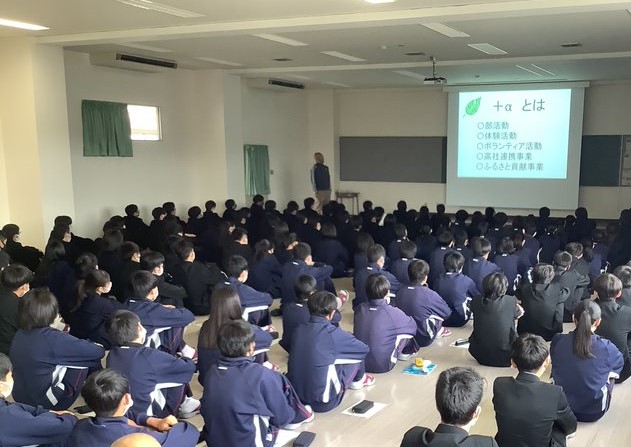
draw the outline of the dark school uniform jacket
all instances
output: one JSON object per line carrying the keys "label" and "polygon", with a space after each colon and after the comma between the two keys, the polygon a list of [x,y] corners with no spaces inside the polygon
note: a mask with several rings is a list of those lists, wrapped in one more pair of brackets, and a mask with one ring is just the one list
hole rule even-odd
{"label": "dark school uniform jacket", "polygon": [[92,342],[76,338],[72,335],[47,327],[27,331],[19,330],[14,337],[10,352],[10,357],[13,364],[15,381],[13,396],[16,401],[35,406],[40,405],[45,408],[52,408],[57,404],[61,397],[76,390],[66,390],[61,382],[67,370],[72,369],[86,369],[99,368],[101,360],[105,353],[104,348]]}
{"label": "dark school uniform jacket", "polygon": [[510,295],[513,295],[515,292],[517,280],[520,268],[520,258],[515,254],[499,254],[494,257],[494,262],[498,269],[507,277],[508,281],[508,290]]}
{"label": "dark school uniform jacket", "polygon": [[169,415],[164,413],[164,397],[162,390],[173,387],[188,384],[194,374],[196,367],[192,360],[185,358],[179,358],[153,348],[149,348],[136,344],[132,344],[128,346],[112,347],[107,359],[107,367],[118,371],[128,378],[130,390],[134,403],[126,415],[141,425],[145,425],[148,417],[156,417],[161,418]]}
{"label": "dark school uniform jacket", "polygon": [[555,277],[554,281],[559,283],[561,287],[563,287],[569,290],[569,297],[564,303],[564,321],[571,322],[574,309],[583,298],[588,286],[590,282],[590,278],[586,275],[581,274],[572,268],[566,270],[561,267],[555,267]]}
{"label": "dark school uniform jacket", "polygon": [[355,309],[354,318],[354,334],[357,339],[367,344],[370,350],[365,359],[365,367],[367,372],[382,373],[391,370],[397,362],[397,348],[403,340],[412,338],[417,329],[416,321],[411,317],[405,314],[402,310],[389,305],[383,298],[379,300],[371,300],[361,304]]}
{"label": "dark school uniform jacket", "polygon": [[402,258],[401,257],[401,250],[400,252],[401,244],[404,239],[396,239],[392,241],[391,241],[387,247],[387,255],[391,262],[392,261]]}
{"label": "dark school uniform jacket", "polygon": [[76,417],[68,414],[60,415],[55,414],[46,409],[18,403],[10,403],[0,398],[0,446],[59,445],[64,445],[77,421]]}
{"label": "dark school uniform jacket", "polygon": [[[618,303],[622,305],[631,307],[631,286],[629,287],[624,287],[623,285],[622,293],[620,297],[617,299]],[[0,322],[2,317],[0,313]]]}
{"label": "dark school uniform jacket", "polygon": [[[283,310],[282,320],[283,322],[283,332],[282,337],[279,343],[282,348],[289,353],[291,352],[291,342],[295,329],[302,324],[309,322],[311,316],[307,306],[306,301],[302,303],[290,303],[285,306]],[[341,319],[341,313],[337,309],[331,322],[333,325],[338,326]]]}
{"label": "dark school uniform jacket", "polygon": [[568,289],[553,281],[548,284],[525,284],[518,290],[517,297],[520,301],[525,313],[518,323],[518,334],[526,333],[526,332],[539,335],[549,342],[554,335],[563,331],[563,306],[569,295]]}
{"label": "dark school uniform jacket", "polygon": [[621,305],[615,300],[605,300],[607,301],[597,300],[601,310],[601,323],[596,330],[596,334],[609,340],[616,346],[623,356],[624,364],[623,372],[621,374],[621,378],[627,379],[631,373],[630,337],[631,331],[631,308]]}
{"label": "dark school uniform jacket", "polygon": [[315,243],[313,249],[313,259],[317,262],[323,263],[333,267],[333,271],[332,275],[338,277],[344,275],[344,272],[349,260],[349,255],[348,251],[340,241],[334,238],[325,237]]}
{"label": "dark school uniform jacket", "polygon": [[345,388],[340,381],[341,368],[345,365],[362,363],[369,350],[368,346],[349,333],[331,324],[325,317],[311,316],[309,323],[301,325],[295,330],[292,342],[292,353],[289,357],[287,376],[294,387],[302,403],[313,405],[321,404],[326,405],[332,402],[340,403],[345,392]]}
{"label": "dark school uniform jacket", "polygon": [[622,370],[624,361],[622,355],[613,343],[608,340],[596,335],[591,335],[591,352],[594,358],[588,359],[578,358],[573,351],[573,345],[574,331],[567,334],[556,334],[552,340],[550,350],[552,365],[551,376],[555,383],[563,388],[570,407],[579,420],[600,414],[606,409],[607,383],[610,377],[616,377]]}
{"label": "dark school uniform jacket", "polygon": [[449,306],[452,312],[447,320],[443,324],[450,327],[459,327],[464,325],[471,317],[470,302],[473,297],[480,294],[479,290],[472,279],[466,275],[459,273],[448,272],[440,276],[437,281],[434,289],[443,299]]}
{"label": "dark school uniform jacket", "polygon": [[390,268],[390,272],[395,276],[402,286],[408,285],[410,283],[408,271],[408,267],[410,262],[415,259],[403,258],[398,258],[392,262]]}
{"label": "dark school uniform jacket", "polygon": [[88,293],[84,299],[81,305],[73,314],[73,323],[70,330],[70,334],[81,339],[87,339],[100,344],[107,350],[111,348],[111,343],[107,334],[107,323],[114,312],[124,307],[123,304],[112,298],[101,296],[95,293]]}
{"label": "dark school uniform jacket", "polygon": [[428,287],[420,285],[411,285],[400,288],[397,293],[396,298],[396,306],[415,320],[416,326],[416,330],[414,338],[419,347],[424,347],[430,345],[436,337],[443,325],[443,322],[450,317],[452,311],[448,304],[444,301],[440,295]]}
{"label": "dark school uniform jacket", "polygon": [[18,296],[14,293],[1,286],[0,287],[0,351],[8,356],[12,340],[18,330],[18,306],[19,300]]}
{"label": "dark school uniform jacket", "polygon": [[431,252],[429,262],[430,270],[428,280],[428,284],[432,287],[434,286],[434,282],[445,272],[444,263],[444,259],[447,254],[455,251],[452,247],[439,246]]}
{"label": "dark school uniform jacket", "polygon": [[524,242],[523,249],[527,249],[529,256],[530,264],[534,266],[538,261],[538,257],[539,251],[541,247],[539,240],[533,237],[526,236]]}
{"label": "dark school uniform jacket", "polygon": [[259,291],[241,282],[237,279],[233,277],[229,277],[227,282],[224,282],[225,286],[230,287],[238,294],[243,312],[243,318],[247,321],[250,314],[268,310],[270,305],[273,303],[273,297],[268,293]]}
{"label": "dark school uniform jacket", "polygon": [[333,268],[328,265],[320,265],[316,264],[312,266],[307,265],[304,260],[294,260],[287,263],[283,266],[282,281],[282,292],[281,303],[284,305],[292,302],[296,302],[297,300],[294,288],[299,276],[304,275],[309,275],[315,278],[319,282],[324,280],[330,278]]}
{"label": "dark school uniform jacket", "polygon": [[469,338],[469,353],[482,365],[500,367],[510,366],[512,344],[516,337],[515,320],[519,317],[520,312],[517,306],[517,301],[514,296],[506,295],[493,299],[487,298],[479,295],[473,298],[471,305],[473,317],[473,331]]}
{"label": "dark school uniform jacket", "polygon": [[222,357],[217,364],[212,367],[205,380],[201,411],[205,424],[205,431],[208,445],[226,447],[270,447],[274,444],[278,429],[293,421],[296,416],[294,408],[290,405],[286,396],[290,383],[282,374],[270,370],[261,365],[255,363],[249,358],[230,358]]}
{"label": "dark school uniform jacket", "polygon": [[561,387],[540,380],[535,374],[520,371],[516,378],[510,377],[498,377],[493,383],[493,401],[498,430],[495,438],[500,447],[516,447],[549,446],[551,442],[553,428],[566,435],[576,432],[577,424],[576,418],[569,406],[567,399]]}
{"label": "dark school uniform jacket", "polygon": [[414,427],[406,432],[402,441],[401,447],[498,447],[494,439],[488,436],[474,435],[469,435],[466,430],[455,426],[440,423],[435,431],[422,427]]}
{"label": "dark school uniform jacket", "polygon": [[180,422],[165,432],[160,432],[144,427],[140,427],[129,425],[129,420],[125,417],[91,417],[78,422],[70,437],[65,447],[109,447],[117,440],[129,434],[140,433],[148,434],[159,442],[162,447],[194,447],[197,443],[199,436],[199,431],[193,425],[186,422]]}
{"label": "dark school uniform jacket", "polygon": [[179,304],[175,307],[181,307],[181,305],[187,297],[186,291],[184,287],[167,281],[167,276],[170,277],[170,275],[166,272],[159,276],[155,275],[158,282],[158,286],[159,294],[158,298],[159,302],[163,303],[166,301],[170,301]]}
{"label": "dark school uniform jacket", "polygon": [[390,290],[393,295],[400,289],[401,285],[397,278],[391,273],[385,270],[375,263],[369,265],[365,268],[356,272],[353,282],[355,293],[355,297],[352,304],[354,309],[360,304],[368,301],[366,290],[366,284],[369,276],[376,274],[384,275],[390,283]]}
{"label": "dark school uniform jacket", "polygon": [[267,253],[258,261],[253,261],[252,265],[249,265],[249,272],[246,284],[253,288],[262,292],[266,292],[272,294],[273,297],[280,297],[280,284],[282,277],[282,266],[275,255]]}
{"label": "dark school uniform jacket", "polygon": [[164,328],[184,328],[196,319],[190,310],[182,308],[180,309],[173,309],[167,308],[160,304],[146,299],[135,298],[126,301],[124,305],[126,309],[136,314],[147,331],[147,342],[153,337],[155,332]]}
{"label": "dark school uniform jacket", "polygon": [[182,262],[181,267],[184,278],[184,284],[187,294],[187,299],[184,305],[191,310],[195,315],[209,315],[211,304],[211,295],[214,287],[221,282],[225,281],[226,277],[215,265],[211,264],[211,266],[198,262]]}
{"label": "dark school uniform jacket", "polygon": [[478,290],[482,290],[483,280],[487,275],[500,271],[500,268],[494,263],[487,260],[482,257],[473,257],[470,261],[466,270],[467,274],[475,283]]}

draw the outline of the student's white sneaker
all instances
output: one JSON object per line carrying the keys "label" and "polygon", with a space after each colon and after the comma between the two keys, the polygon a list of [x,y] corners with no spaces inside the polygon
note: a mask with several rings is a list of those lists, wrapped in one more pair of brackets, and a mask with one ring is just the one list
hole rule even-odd
{"label": "student's white sneaker", "polygon": [[179,410],[178,419],[188,419],[193,417],[200,413],[200,409],[201,405],[200,401],[191,397],[187,396],[184,400],[180,406]]}
{"label": "student's white sneaker", "polygon": [[182,356],[191,359],[195,361],[197,361],[198,355],[197,350],[189,345],[185,345],[181,350]]}
{"label": "student's white sneaker", "polygon": [[404,353],[400,353],[397,357],[398,360],[401,361],[406,361],[408,360],[417,354],[417,352],[413,352],[415,353],[410,353],[408,354]]}
{"label": "student's white sneaker", "polygon": [[309,405],[304,405],[305,409],[308,411],[309,415],[304,421],[292,424],[289,424],[284,427],[287,430],[294,430],[301,426],[303,424],[311,422],[315,419],[315,413]]}
{"label": "student's white sneaker", "polygon": [[361,380],[357,381],[351,383],[350,388],[350,389],[355,390],[359,390],[365,387],[365,386],[369,386],[374,385],[376,380],[374,376],[366,373],[362,378]]}
{"label": "student's white sneaker", "polygon": [[341,289],[343,290],[339,290],[336,298],[337,304],[337,310],[341,310],[342,306],[348,301],[350,294],[347,290]]}

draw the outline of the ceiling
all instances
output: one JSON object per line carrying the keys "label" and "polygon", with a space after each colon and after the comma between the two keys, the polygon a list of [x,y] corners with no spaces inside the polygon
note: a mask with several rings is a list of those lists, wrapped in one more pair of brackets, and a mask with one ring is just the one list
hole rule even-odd
{"label": "ceiling", "polygon": [[[224,69],[247,78],[270,77],[304,82],[308,87],[370,88],[379,87],[415,87],[423,84],[423,78],[432,74],[430,55],[438,60],[437,74],[447,77],[449,84],[465,84],[572,80],[604,81],[631,80],[631,1],[599,0],[422,0],[404,0],[383,4],[369,4],[362,0],[162,0],[157,4],[179,8],[198,16],[185,18],[123,4],[129,1],[144,5],[147,0],[3,0],[0,17],[48,26],[50,30],[34,32],[0,27],[0,37],[32,35],[42,44],[61,45],[70,50],[91,53],[115,51],[177,61],[180,67],[191,69]],[[437,22],[450,27],[470,37],[448,37],[423,25]],[[488,55],[468,45],[486,43],[502,49],[506,54]],[[260,38],[256,34],[271,34],[296,41],[296,46]],[[351,61],[327,55],[325,51],[340,52],[360,59]],[[579,47],[564,48],[561,44],[580,43]]]}

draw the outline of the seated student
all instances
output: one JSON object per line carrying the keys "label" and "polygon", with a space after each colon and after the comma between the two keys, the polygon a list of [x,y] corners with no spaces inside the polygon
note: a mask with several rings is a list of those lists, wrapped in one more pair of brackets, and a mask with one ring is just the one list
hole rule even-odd
{"label": "seated student", "polygon": [[[124,241],[122,230],[117,229],[104,229],[104,233],[100,243],[101,248],[98,254],[98,264],[99,268],[105,270],[112,276],[116,277],[117,276],[122,264],[122,259],[120,255],[120,248]],[[109,222],[105,224],[107,228],[115,228]],[[116,297],[120,300],[124,299],[121,297]]]}
{"label": "seated student", "polygon": [[226,271],[228,267],[228,262],[231,257],[235,255],[239,255],[245,258],[248,262],[252,262],[252,250],[249,244],[248,233],[244,228],[236,227],[230,235],[230,239],[227,244],[222,247],[222,270]]}
{"label": "seated student", "polygon": [[142,248],[146,248],[149,241],[149,226],[146,225],[140,216],[139,207],[135,204],[128,204],[124,210],[125,212],[124,221],[126,233],[126,239],[137,244]]}
{"label": "seated student", "polygon": [[76,304],[73,310],[73,323],[70,329],[70,334],[78,338],[83,339],[90,340],[101,345],[107,350],[111,348],[111,343],[108,338],[106,325],[112,315],[115,311],[123,308],[123,304],[119,303],[116,299],[108,297],[107,294],[110,291],[112,284],[108,273],[103,270],[95,270],[88,273],[85,279],[77,281]]}
{"label": "seated student", "polygon": [[188,385],[196,369],[194,362],[186,357],[178,357],[162,351],[144,346],[147,331],[134,313],[126,310],[119,310],[112,315],[109,323],[108,334],[113,346],[107,358],[106,366],[118,371],[128,378],[134,404],[129,409],[128,416],[140,425],[146,425],[148,417],[164,418],[171,415],[186,419],[198,414],[200,402],[189,396]]}
{"label": "seated student", "polygon": [[417,253],[416,257],[424,260],[429,263],[430,262],[431,254],[436,249],[438,245],[437,238],[431,234],[431,227],[426,224],[420,224],[418,235],[414,241],[417,246]]}
{"label": "seated student", "polygon": [[0,273],[0,353],[9,354],[11,343],[18,329],[18,307],[20,299],[30,290],[30,282],[33,278],[32,272],[26,267],[20,264],[15,263],[8,266]]}
{"label": "seated student", "polygon": [[180,353],[189,358],[194,358],[195,350],[186,344],[183,339],[184,329],[196,319],[188,309],[178,309],[156,303],[155,301],[159,294],[159,290],[157,286],[158,280],[152,273],[142,270],[133,273],[129,281],[129,285],[133,298],[125,301],[125,308],[136,314],[147,331],[146,340],[146,346],[162,350],[173,355]]}
{"label": "seated student", "polygon": [[5,249],[7,242],[7,238],[4,234],[0,232],[0,271],[7,267],[11,262],[11,258],[9,254],[7,253]]}
{"label": "seated student", "polygon": [[249,271],[247,285],[259,291],[269,293],[273,298],[277,298],[281,296],[282,266],[275,254],[275,250],[274,246],[270,240],[264,238],[257,242],[254,247],[255,251],[253,262],[249,267]]}
{"label": "seated student", "polygon": [[374,274],[368,277],[366,284],[366,293],[368,300],[356,307],[354,314],[354,334],[357,339],[367,344],[370,350],[365,359],[365,370],[371,373],[382,373],[390,371],[396,364],[397,360],[404,350],[414,354],[418,349],[413,339],[417,329],[415,320],[410,316],[406,315],[402,310],[391,306],[389,302],[390,284],[384,275]]}
{"label": "seated student", "polygon": [[577,420],[583,422],[593,422],[601,418],[609,408],[615,379],[619,377],[624,365],[624,359],[617,347],[610,341],[594,334],[601,322],[601,311],[599,305],[590,300],[583,300],[576,307],[574,313],[574,322],[577,328],[568,334],[556,334],[552,340],[550,349],[552,364],[551,377],[556,385],[560,385],[566,394],[570,407],[576,416]]}
{"label": "seated student", "polygon": [[331,322],[337,309],[336,296],[329,292],[317,292],[308,299],[308,305],[311,317],[308,323],[299,326],[294,332],[291,344],[292,351],[288,361],[288,371],[287,376],[294,387],[301,401],[309,405],[317,412],[326,412],[338,407],[348,388],[356,390],[375,384],[375,378],[370,374],[365,373],[364,360],[369,350],[368,346],[349,333],[335,326]]}
{"label": "seated student", "polygon": [[569,290],[554,280],[554,266],[547,264],[540,263],[534,266],[531,273],[532,284],[524,284],[516,293],[526,314],[519,320],[517,328],[519,334],[528,332],[542,337],[549,342],[555,334],[563,332],[563,310],[564,302],[569,298]]}
{"label": "seated student", "polygon": [[500,271],[499,267],[492,262],[488,261],[488,258],[492,248],[491,243],[489,240],[482,237],[475,237],[472,241],[471,246],[474,256],[464,268],[465,273],[474,281],[478,290],[482,290],[482,280],[488,275]]}
{"label": "seated student", "polygon": [[578,303],[583,299],[586,290],[590,282],[590,278],[586,275],[581,274],[572,267],[572,255],[565,251],[558,251],[554,256],[553,263],[555,270],[555,281],[562,287],[568,289],[569,293],[569,297],[564,303],[563,322],[572,322],[572,317],[574,309]]}
{"label": "seated student", "polygon": [[407,229],[405,225],[401,222],[394,224],[393,228],[395,239],[391,241],[387,247],[387,254],[390,262],[394,261],[402,257],[401,251],[401,247],[404,241],[409,241],[407,234]]}
{"label": "seated student", "polygon": [[[213,294],[213,309],[208,318],[202,325],[199,334],[197,347],[199,356],[198,360],[199,382],[203,385],[205,377],[212,366],[216,364],[220,356],[219,350],[217,346],[217,334],[222,325],[228,322],[242,319],[242,312],[239,297],[232,288],[218,288]],[[274,327],[262,328],[252,324],[256,343],[254,354],[256,361],[271,369],[278,368],[267,360],[267,355],[274,337],[269,333]]]}
{"label": "seated student", "polygon": [[14,383],[13,368],[9,357],[0,352],[0,446],[18,446],[37,445],[43,447],[51,447],[64,446],[67,439],[76,423],[77,419],[72,413],[64,411],[54,412],[41,408],[19,403],[11,403],[6,401],[11,395]]}
{"label": "seated student", "polygon": [[63,243],[57,240],[50,240],[46,246],[44,256],[41,261],[35,274],[31,285],[35,288],[38,287],[48,287],[54,293],[58,294],[62,291],[64,282],[66,277],[70,272],[71,268],[68,264],[66,253]]}
{"label": "seated student", "polygon": [[513,342],[511,357],[512,363],[519,371],[517,377],[498,377],[493,383],[493,401],[498,430],[495,438],[500,447],[565,446],[567,436],[575,433],[577,426],[576,418],[570,408],[563,389],[559,386],[539,380],[551,362],[547,344],[541,337],[530,334],[523,334]]}
{"label": "seated student", "polygon": [[162,244],[166,235],[165,232],[166,222],[165,224],[166,213],[162,207],[154,207],[151,213],[153,218],[149,225],[149,238],[148,243],[149,247],[153,250],[158,251],[162,249]]}
{"label": "seated student", "polygon": [[229,259],[226,272],[229,276],[228,281],[224,283],[227,286],[233,288],[239,297],[243,314],[243,319],[253,324],[260,326],[269,326],[271,322],[269,307],[273,303],[273,299],[269,293],[259,291],[245,284],[248,278],[248,263],[246,259],[238,255],[234,255]]}
{"label": "seated student", "polygon": [[490,437],[478,435],[469,435],[470,430],[478,421],[481,411],[480,403],[484,392],[485,381],[473,368],[453,367],[440,373],[436,386],[436,407],[441,417],[441,422],[434,431],[424,427],[415,426],[406,432],[400,447],[449,447],[453,446],[472,447],[498,447],[494,439]]}
{"label": "seated student", "polygon": [[[565,250],[571,254],[573,258],[572,264],[572,268],[576,270],[578,273],[589,276],[590,272],[590,267],[589,262],[585,259],[584,254],[584,248],[582,244],[577,242],[570,242],[565,246]],[[590,296],[587,290],[583,298],[586,299]]]}
{"label": "seated student", "polygon": [[314,243],[313,250],[313,257],[316,262],[319,262],[333,267],[332,277],[335,278],[345,277],[346,267],[349,261],[349,254],[347,249],[337,238],[337,229],[333,223],[327,222],[322,225],[320,232],[322,238]]}
{"label": "seated student", "polygon": [[201,236],[205,230],[206,226],[202,216],[202,209],[198,206],[193,206],[188,209],[187,213],[188,217],[188,221],[184,227],[184,230],[187,235]]}
{"label": "seated student", "polygon": [[312,421],[315,415],[310,407],[303,405],[288,379],[280,373],[269,370],[253,362],[251,358],[255,348],[255,336],[251,326],[246,321],[232,321],[222,326],[217,335],[217,345],[221,353],[220,361],[213,366],[205,378],[201,412],[205,423],[204,431],[208,445],[227,447],[260,446],[272,447],[280,428],[294,429],[303,423]]}
{"label": "seated student", "polygon": [[356,243],[354,248],[353,263],[354,270],[358,271],[368,267],[369,264],[367,256],[367,252],[369,248],[375,244],[374,240],[371,235],[361,230],[357,235]]}
{"label": "seated student", "polygon": [[140,263],[141,255],[139,245],[133,242],[127,241],[122,244],[120,248],[120,254],[121,260],[119,268],[115,271],[111,273],[112,281],[112,294],[121,302],[123,302],[130,297],[131,292],[128,288],[129,278],[135,272],[141,269]]}
{"label": "seated student", "polygon": [[43,255],[43,253],[37,248],[29,246],[23,246],[20,242],[21,232],[19,226],[15,224],[5,224],[0,231],[6,239],[4,250],[9,256],[14,263],[19,263],[24,265],[32,271],[36,271]]}
{"label": "seated student", "polygon": [[399,258],[391,262],[390,269],[391,273],[395,276],[402,286],[408,285],[410,281],[408,274],[408,266],[415,258],[417,248],[413,241],[403,240],[398,248]]}
{"label": "seated student", "polygon": [[592,232],[593,250],[594,253],[600,255],[601,261],[601,269],[605,268],[608,263],[608,256],[609,248],[606,242],[605,231],[598,229],[596,229]]}
{"label": "seated student", "polygon": [[375,274],[380,274],[386,277],[390,283],[391,292],[395,294],[401,286],[401,284],[394,275],[384,269],[386,252],[383,246],[379,244],[375,244],[368,249],[367,255],[369,264],[366,268],[356,271],[353,281],[353,285],[355,290],[355,297],[353,301],[353,310],[362,303],[368,301],[366,293],[366,284],[369,276]]}
{"label": "seated student", "polygon": [[521,317],[524,312],[514,296],[507,295],[508,283],[506,276],[501,273],[494,273],[484,278],[482,295],[474,297],[471,303],[471,308],[473,315],[473,331],[469,338],[469,352],[481,365],[497,367],[508,367],[511,363],[511,350],[512,344],[516,337],[515,320]]}
{"label": "seated student", "polygon": [[466,263],[473,258],[473,253],[469,246],[468,234],[464,225],[460,228],[456,228],[453,232],[454,238],[454,249],[463,255]]}
{"label": "seated student", "polygon": [[176,252],[181,261],[181,266],[184,278],[184,286],[188,297],[184,305],[195,315],[208,315],[210,312],[211,302],[210,298],[213,288],[218,284],[225,281],[225,277],[214,264],[208,265],[195,261],[195,252],[192,243],[186,240],[179,240],[176,245]]}
{"label": "seated student", "polygon": [[429,267],[425,261],[415,259],[410,262],[408,269],[410,281],[409,285],[400,288],[396,295],[396,306],[415,320],[416,328],[414,339],[418,347],[429,346],[438,336],[447,336],[452,333],[443,327],[443,322],[451,316],[452,311],[446,302],[435,292],[427,286]]}
{"label": "seated student", "polygon": [[430,274],[428,281],[430,287],[434,287],[434,283],[444,272],[444,257],[449,253],[456,250],[453,249],[454,241],[452,233],[448,231],[442,231],[437,238],[438,247],[432,251],[428,262],[430,267]]}
{"label": "seated student", "polygon": [[451,313],[448,319],[444,321],[443,325],[449,327],[460,327],[465,325],[469,320],[471,316],[470,303],[472,298],[480,293],[473,280],[462,272],[465,261],[464,256],[458,252],[451,252],[446,255],[444,259],[444,267],[445,273],[440,276],[436,281],[435,290],[450,307]]}
{"label": "seated student", "polygon": [[631,375],[631,359],[629,343],[631,342],[631,308],[620,304],[618,299],[621,297],[622,285],[621,281],[615,276],[611,274],[606,273],[599,276],[594,283],[594,288],[598,296],[598,303],[601,309],[601,323],[596,330],[596,334],[611,341],[616,346],[623,356],[624,362],[624,366],[616,383],[621,383],[628,379]]}
{"label": "seated student", "polygon": [[298,277],[302,275],[309,275],[314,277],[318,284],[317,286],[318,290],[326,290],[334,293],[335,289],[330,276],[332,272],[332,266],[321,264],[316,264],[313,260],[310,246],[305,243],[298,243],[293,249],[293,261],[286,263],[283,267],[281,307],[288,303],[297,302],[294,287]]}
{"label": "seated student", "polygon": [[85,380],[90,371],[100,369],[105,350],[102,346],[85,340],[80,340],[69,334],[49,327],[58,316],[58,306],[54,295],[46,289],[34,289],[20,299],[18,310],[18,323],[20,330],[16,333],[11,345],[10,354],[15,374],[15,386],[13,394],[16,401],[30,405],[56,410],[66,410],[72,405],[78,396]]}
{"label": "seated student", "polygon": [[140,265],[142,269],[150,272],[158,279],[158,285],[159,295],[156,301],[164,305],[171,305],[180,308],[184,307],[184,300],[187,298],[186,291],[183,286],[172,283],[173,279],[168,273],[165,273],[164,268],[165,257],[160,252],[150,251],[145,251],[142,255]]}
{"label": "seated student", "polygon": [[514,295],[520,281],[521,277],[519,273],[520,265],[520,258],[515,254],[515,250],[512,239],[509,237],[503,237],[498,242],[494,262],[498,269],[500,271],[505,275],[508,281],[508,286],[507,293],[510,295]]}
{"label": "seated student", "polygon": [[[523,279],[525,277],[532,266],[534,265],[531,261],[532,256],[531,255],[530,249],[525,246],[525,237],[523,231],[514,231],[512,238],[514,247],[516,251],[513,253],[519,258],[518,267],[518,272]],[[536,253],[535,256],[536,259]]]}
{"label": "seated student", "polygon": [[[298,279],[295,286],[295,292],[297,297],[297,301],[286,305],[282,315],[283,327],[283,334],[279,343],[282,348],[289,353],[291,349],[291,342],[295,329],[300,325],[308,322],[310,318],[310,314],[308,308],[308,298],[317,291],[317,281],[311,275],[301,275]],[[340,311],[341,307],[345,302],[342,300],[338,300],[338,308],[331,323],[338,327],[342,317]]]}
{"label": "seated student", "polygon": [[631,267],[627,265],[623,265],[616,268],[613,273],[616,277],[620,279],[622,286],[621,296],[616,300],[620,305],[631,306]]}
{"label": "seated student", "polygon": [[119,372],[112,369],[104,369],[89,376],[82,390],[82,395],[87,405],[95,412],[96,416],[83,419],[77,423],[65,447],[109,447],[117,440],[129,434],[136,433],[144,433],[154,438],[161,446],[174,447],[192,447],[196,445],[199,437],[199,432],[193,425],[186,422],[178,422],[174,416],[170,415],[162,419],[151,417],[145,422],[144,426],[137,425],[131,420],[126,417],[127,411],[133,404],[128,379]]}

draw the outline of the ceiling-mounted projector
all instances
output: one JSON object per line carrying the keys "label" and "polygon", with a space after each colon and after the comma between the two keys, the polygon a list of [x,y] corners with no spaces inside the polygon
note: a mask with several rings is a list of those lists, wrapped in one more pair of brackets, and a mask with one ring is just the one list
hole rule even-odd
{"label": "ceiling-mounted projector", "polygon": [[430,60],[432,63],[432,76],[428,77],[425,78],[423,82],[426,85],[443,85],[447,84],[447,80],[446,78],[442,76],[438,76],[436,73],[436,61],[435,57],[431,56],[430,55]]}

